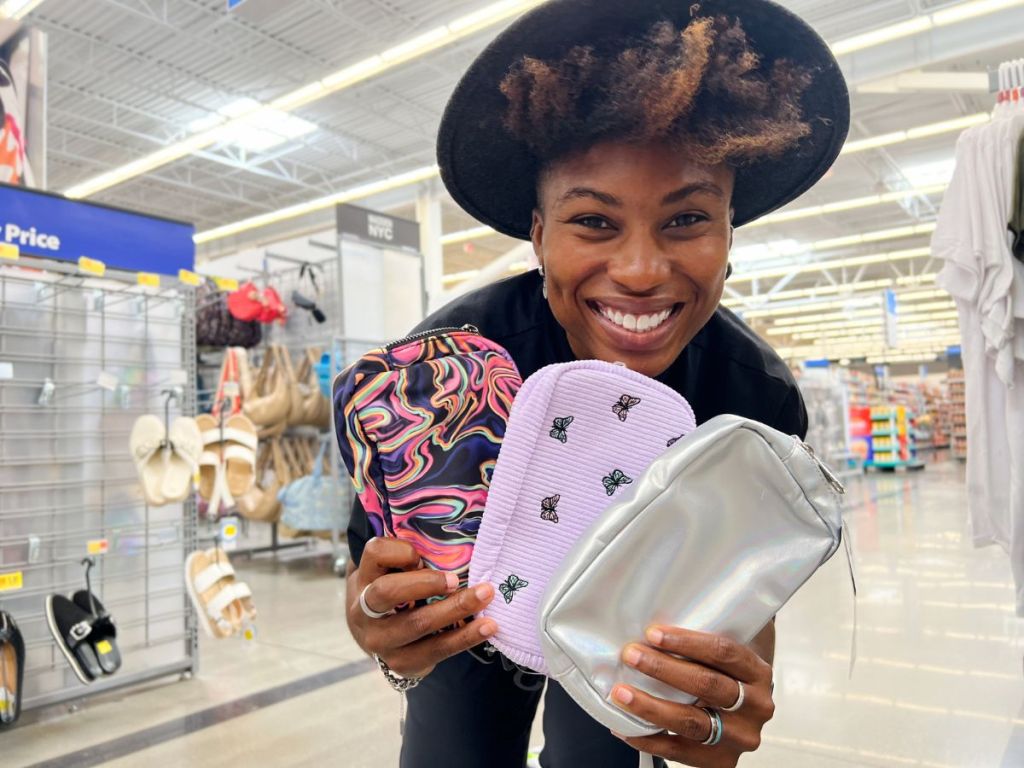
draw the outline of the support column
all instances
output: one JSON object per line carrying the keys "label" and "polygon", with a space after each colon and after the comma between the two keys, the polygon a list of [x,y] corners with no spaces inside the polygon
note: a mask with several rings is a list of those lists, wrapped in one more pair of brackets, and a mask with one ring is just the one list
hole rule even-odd
{"label": "support column", "polygon": [[442,305],[444,264],[443,247],[441,240],[442,234],[441,186],[439,180],[431,180],[421,185],[416,202],[416,218],[419,223],[421,248],[424,259],[424,275],[428,314],[436,310]]}

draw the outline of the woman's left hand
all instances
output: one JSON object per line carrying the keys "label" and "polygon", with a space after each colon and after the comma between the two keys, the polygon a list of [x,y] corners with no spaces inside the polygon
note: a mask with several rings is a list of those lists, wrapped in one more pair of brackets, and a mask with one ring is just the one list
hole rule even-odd
{"label": "woman's left hand", "polygon": [[[665,729],[667,733],[637,738],[620,737],[637,750],[700,768],[734,767],[742,753],[754,751],[760,746],[762,729],[775,713],[772,695],[772,668],[751,649],[724,636],[696,632],[674,627],[652,627],[647,633],[648,645],[632,644],[623,649],[623,659],[631,667],[674,688],[699,698],[695,705],[685,705],[657,698],[628,685],[618,684],[612,690],[612,701],[622,709]],[[701,745],[712,734],[711,716],[700,707],[718,710],[723,728],[720,742],[713,746]],[[734,712],[722,711],[738,703],[740,682],[744,693],[742,705]]]}

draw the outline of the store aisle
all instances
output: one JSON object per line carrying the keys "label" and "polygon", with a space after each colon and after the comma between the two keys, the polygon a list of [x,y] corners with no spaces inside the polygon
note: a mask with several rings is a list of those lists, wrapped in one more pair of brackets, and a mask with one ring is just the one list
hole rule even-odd
{"label": "store aisle", "polygon": [[[1005,553],[972,549],[965,531],[963,466],[941,462],[918,474],[874,475],[851,484],[852,526],[857,548],[860,585],[858,659],[852,680],[848,676],[853,607],[845,558],[838,554],[778,617],[777,716],[767,729],[763,748],[740,764],[765,768],[837,768],[841,766],[901,766],[1005,768],[1024,766],[1024,626],[1013,616],[1011,578]],[[398,701],[347,636],[342,617],[344,583],[330,576],[329,561],[239,562],[236,567],[253,587],[261,614],[256,641],[202,642],[200,678],[92,700],[72,715],[63,710],[28,716],[24,725],[3,737],[4,765],[83,765],[235,766],[254,760],[273,766],[335,765],[353,768],[397,765]]]}

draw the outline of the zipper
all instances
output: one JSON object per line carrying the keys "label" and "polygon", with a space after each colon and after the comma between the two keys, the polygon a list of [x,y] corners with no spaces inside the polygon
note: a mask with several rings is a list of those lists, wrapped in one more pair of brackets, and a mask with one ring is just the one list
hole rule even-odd
{"label": "zipper", "polygon": [[802,441],[798,441],[800,445],[805,451],[815,462],[825,478],[833,489],[839,494],[845,494],[845,488],[839,480],[833,473],[816,455],[812,447]]}
{"label": "zipper", "polygon": [[396,348],[405,344],[438,336],[456,332],[464,332],[479,335],[479,330],[475,325],[467,324],[460,327],[445,327],[424,331],[410,335],[392,342],[385,347],[386,351],[391,351]]}

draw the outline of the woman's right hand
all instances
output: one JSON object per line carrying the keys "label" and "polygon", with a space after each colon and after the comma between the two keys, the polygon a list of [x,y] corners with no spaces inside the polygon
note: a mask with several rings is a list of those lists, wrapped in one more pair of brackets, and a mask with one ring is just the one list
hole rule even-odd
{"label": "woman's right hand", "polygon": [[[497,633],[497,622],[488,618],[473,621],[455,629],[446,629],[480,612],[494,597],[494,587],[487,583],[459,591],[455,574],[426,568],[413,547],[406,541],[377,537],[366,543],[358,569],[350,572],[347,581],[347,622],[353,637],[363,650],[382,659],[394,673],[403,677],[425,677],[441,661],[478,645]],[[369,618],[361,607],[358,599],[366,588],[365,603],[375,612],[386,612],[403,605],[438,596],[444,599],[378,619]]]}

